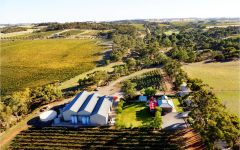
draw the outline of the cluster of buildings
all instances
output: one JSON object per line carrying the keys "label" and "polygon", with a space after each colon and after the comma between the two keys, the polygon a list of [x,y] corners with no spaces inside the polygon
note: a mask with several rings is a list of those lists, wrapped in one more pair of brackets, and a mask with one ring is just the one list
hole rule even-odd
{"label": "cluster of buildings", "polygon": [[165,95],[161,96],[161,98],[157,100],[155,98],[151,97],[149,103],[150,112],[156,111],[155,110],[156,107],[159,107],[163,110],[161,111],[165,113],[172,112],[174,109],[174,105],[172,100],[170,99]]}

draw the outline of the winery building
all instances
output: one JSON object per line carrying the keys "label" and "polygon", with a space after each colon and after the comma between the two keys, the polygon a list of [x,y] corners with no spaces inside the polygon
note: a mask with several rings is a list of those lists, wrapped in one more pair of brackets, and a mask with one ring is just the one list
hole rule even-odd
{"label": "winery building", "polygon": [[113,99],[105,96],[101,96],[95,93],[91,93],[84,91],[83,91],[77,95],[74,99],[63,108],[63,117],[64,121],[67,121],[72,123],[73,124],[92,125],[105,125],[108,123],[109,115],[110,110],[111,112]]}

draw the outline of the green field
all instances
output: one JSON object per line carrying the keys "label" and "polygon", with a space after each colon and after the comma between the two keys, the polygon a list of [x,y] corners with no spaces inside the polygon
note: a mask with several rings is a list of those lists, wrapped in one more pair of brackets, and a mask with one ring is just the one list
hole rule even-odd
{"label": "green field", "polygon": [[177,34],[180,32],[177,30],[169,30],[163,33],[167,34],[165,35],[170,35],[174,33]]}
{"label": "green field", "polygon": [[220,63],[222,62],[214,63],[201,63],[203,62],[190,64],[183,66],[183,69],[188,73],[190,77],[203,79],[204,83],[210,84],[209,85],[214,88],[213,89],[214,93],[222,100],[223,104],[225,104],[229,110],[230,111],[236,114],[240,115],[239,107],[240,105],[240,63],[239,61],[235,61],[233,62],[228,62]]}
{"label": "green field", "polygon": [[145,29],[144,24],[139,24],[135,23],[137,24],[130,24],[132,25],[138,29],[139,30],[144,30]]}
{"label": "green field", "polygon": [[61,35],[66,36],[66,37],[79,34],[85,31],[77,29],[76,29],[67,31],[61,33]]}
{"label": "green field", "polygon": [[124,103],[123,108],[123,110],[121,114],[119,114],[119,119],[118,121],[126,127],[141,127],[143,124],[148,122],[152,120],[152,117],[155,116],[151,114],[148,107],[144,104],[146,103],[138,102],[134,102],[136,103]]}
{"label": "green field", "polygon": [[183,112],[183,109],[180,105],[180,103],[178,99],[177,98],[173,98],[172,100],[174,104],[174,106],[176,110],[176,112]]}
{"label": "green field", "polygon": [[100,54],[105,48],[97,45],[98,40],[92,40],[88,39],[82,40],[52,39],[50,40],[27,40],[9,41],[5,41],[1,43],[1,76],[2,85],[1,89],[3,93],[1,94],[8,94],[14,91],[19,90],[23,88],[29,87],[38,86],[52,82],[58,80],[62,81],[70,78],[92,69],[96,66],[96,62],[101,58]]}

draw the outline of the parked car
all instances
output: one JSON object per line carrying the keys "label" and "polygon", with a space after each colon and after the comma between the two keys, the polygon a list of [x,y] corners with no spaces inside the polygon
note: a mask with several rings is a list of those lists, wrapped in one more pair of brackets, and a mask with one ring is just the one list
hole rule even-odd
{"label": "parked car", "polygon": [[108,123],[110,125],[115,125],[115,118],[111,118]]}

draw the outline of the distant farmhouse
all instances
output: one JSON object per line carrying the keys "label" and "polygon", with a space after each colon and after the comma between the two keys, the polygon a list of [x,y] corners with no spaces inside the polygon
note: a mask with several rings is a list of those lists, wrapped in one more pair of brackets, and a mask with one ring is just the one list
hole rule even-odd
{"label": "distant farmhouse", "polygon": [[80,93],[74,98],[74,99],[63,108],[62,115],[64,121],[66,122],[70,122],[71,124],[90,125],[106,125],[108,122],[109,118],[109,114],[112,108],[112,102],[113,102],[112,98],[111,98],[104,96],[99,96],[99,95],[95,93],[91,93],[84,91]]}

